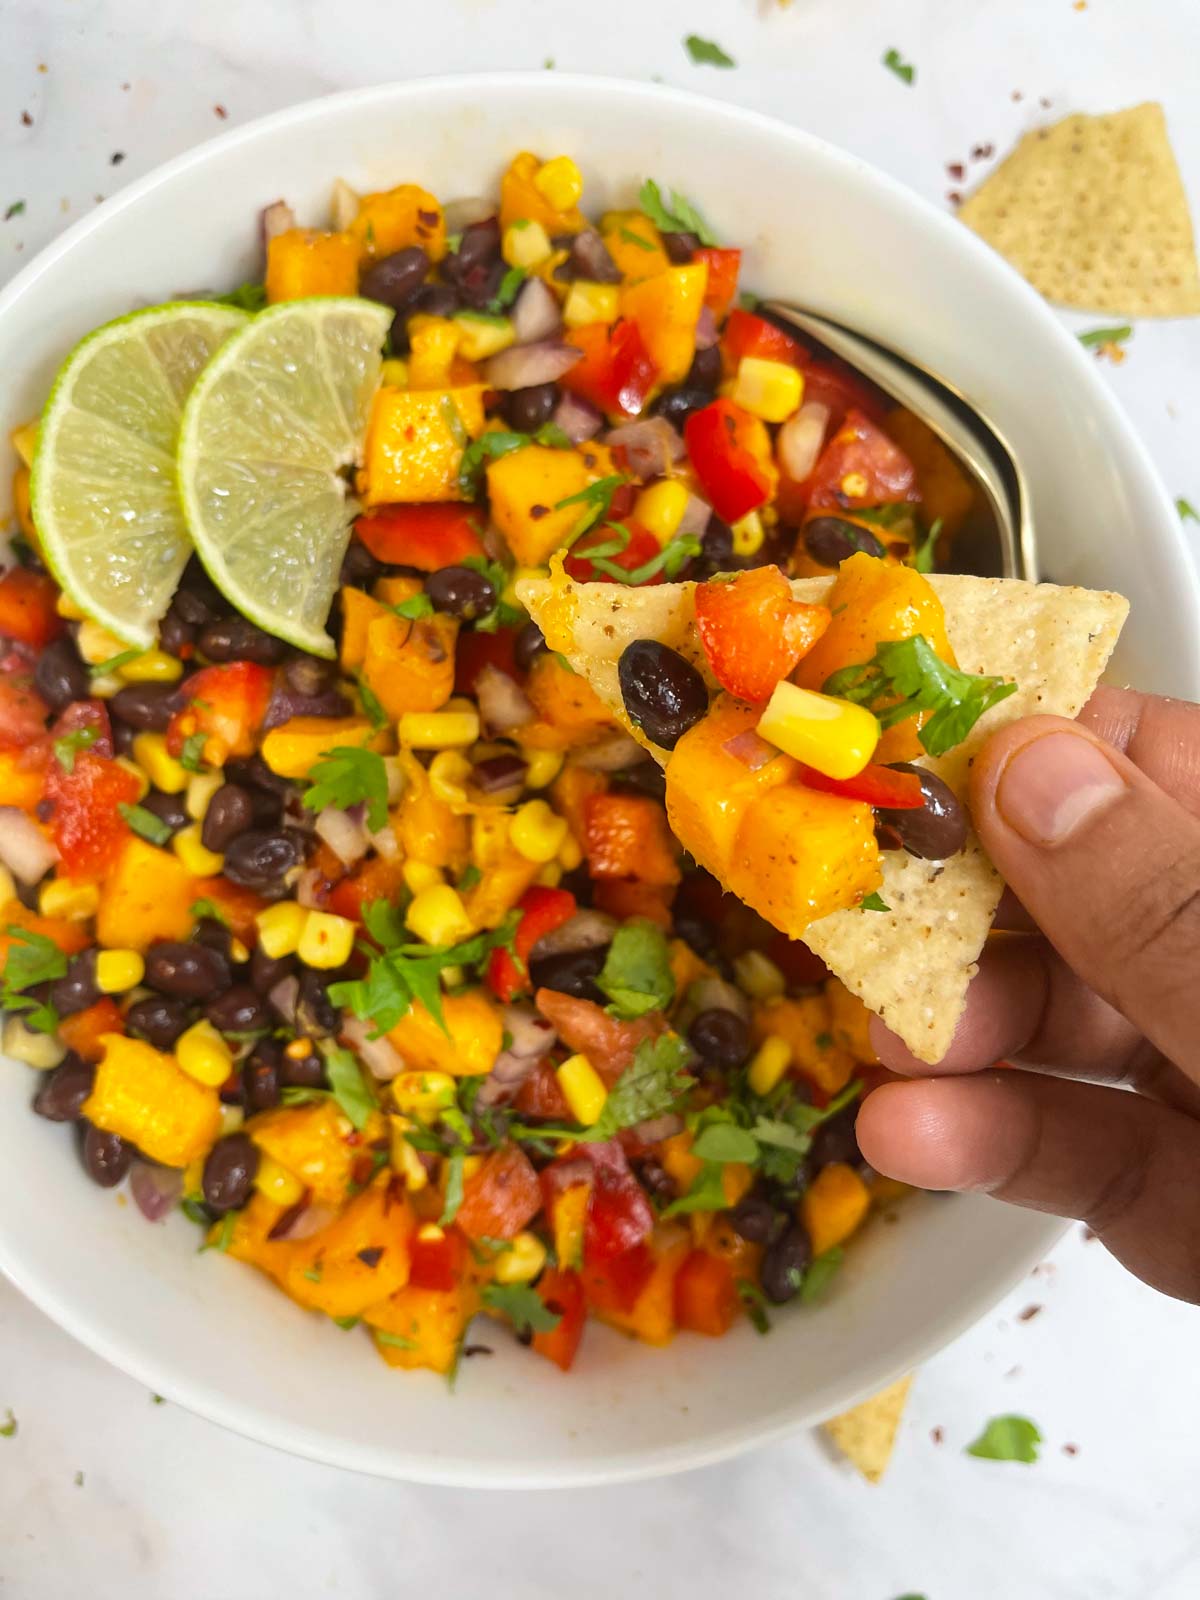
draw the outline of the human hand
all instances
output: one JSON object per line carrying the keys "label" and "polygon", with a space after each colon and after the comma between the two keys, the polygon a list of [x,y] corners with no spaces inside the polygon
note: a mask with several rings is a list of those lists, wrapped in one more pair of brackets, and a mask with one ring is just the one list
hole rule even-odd
{"label": "human hand", "polygon": [[1200,1302],[1200,706],[1102,687],[1075,723],[1054,717],[1028,717],[995,734],[973,765],[970,800],[978,836],[1023,908],[1011,924],[1026,929],[989,940],[950,1051],[935,1068],[920,1062],[876,1019],[872,1035],[883,1064],[915,1081],[882,1085],[866,1099],[856,1125],[863,1156],[879,1171],[922,1188],[982,1191],[1013,1203],[1085,1221],[1124,1264],[1154,1287],[1180,1298]]}

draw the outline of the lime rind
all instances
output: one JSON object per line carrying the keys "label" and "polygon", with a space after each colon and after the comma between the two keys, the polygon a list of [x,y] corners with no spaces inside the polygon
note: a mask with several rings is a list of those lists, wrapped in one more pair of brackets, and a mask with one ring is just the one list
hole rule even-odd
{"label": "lime rind", "polygon": [[201,302],[174,302],[125,315],[91,332],[72,350],[56,377],[41,419],[31,478],[31,510],[46,560],[58,583],[79,609],[126,643],[146,650],[155,644],[158,622],[166,611],[191,550],[176,483],[174,454],[185,399],[215,348],[251,319],[243,311]]}
{"label": "lime rind", "polygon": [[383,344],[393,315],[389,308],[359,298],[323,297],[289,302],[268,309],[226,343],[196,384],[186,404],[179,437],[178,467],[180,496],[196,551],[216,586],[241,613],[270,633],[306,651],[331,658],[336,649],[325,627],[350,531],[344,471],[358,464],[372,399],[381,377]]}

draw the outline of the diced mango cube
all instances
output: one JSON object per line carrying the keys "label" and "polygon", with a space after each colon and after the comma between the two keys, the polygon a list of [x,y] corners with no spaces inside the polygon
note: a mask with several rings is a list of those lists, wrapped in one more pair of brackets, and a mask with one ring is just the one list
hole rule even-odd
{"label": "diced mango cube", "polygon": [[477,438],[483,429],[483,385],[468,385],[450,389],[402,390],[383,385],[375,394],[366,442],[365,501],[368,505],[462,500],[468,497],[457,482],[465,440]]}

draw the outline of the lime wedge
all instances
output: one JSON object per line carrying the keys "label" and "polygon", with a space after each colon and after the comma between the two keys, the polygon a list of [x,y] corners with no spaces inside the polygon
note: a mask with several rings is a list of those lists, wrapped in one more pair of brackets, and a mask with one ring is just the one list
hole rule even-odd
{"label": "lime wedge", "polygon": [[311,653],[332,657],[336,647],[324,628],[349,534],[346,471],[359,461],[372,397],[380,380],[383,345],[394,313],[379,304],[355,298],[324,297],[288,302],[266,310],[223,346],[192,392],[181,424],[178,463],[181,495],[192,540],[214,583],[239,611],[264,629]]}
{"label": "lime wedge", "polygon": [[97,329],[76,346],[57,376],[41,420],[31,482],[32,512],[44,553],[58,582],[80,609],[128,644],[150,649],[191,549],[177,490],[174,458],[184,401],[215,348],[250,319],[242,312],[218,305],[177,303],[136,312]]}

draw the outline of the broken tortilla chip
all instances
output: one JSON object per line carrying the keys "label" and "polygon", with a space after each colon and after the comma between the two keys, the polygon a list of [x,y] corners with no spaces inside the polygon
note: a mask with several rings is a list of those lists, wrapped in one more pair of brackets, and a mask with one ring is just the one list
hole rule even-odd
{"label": "broken tortilla chip", "polygon": [[910,1374],[848,1411],[832,1418],[822,1424],[823,1431],[840,1452],[872,1483],[879,1483],[891,1458],[913,1378]]}
{"label": "broken tortilla chip", "polygon": [[957,216],[997,250],[1051,302],[1084,310],[1130,316],[1180,316],[1200,313],[1200,277],[1185,189],[1169,142],[1162,106],[1154,102],[1106,115],[1076,114],[1025,135],[1016,148],[960,207]]}
{"label": "broken tortilla chip", "polygon": [[[883,852],[881,896],[888,910],[843,909],[808,925],[803,942],[926,1063],[938,1062],[950,1044],[1002,891],[1001,881],[972,832],[962,852],[941,862],[922,860],[901,851]],[[1034,713],[1076,717],[1100,678],[1129,609],[1126,600],[1113,593],[1010,580],[942,574],[929,577],[944,609],[947,633],[962,671],[1012,678],[1018,690],[983,715],[964,741],[942,757],[922,760],[961,795],[970,763],[987,738],[1001,726]],[[670,752],[648,740],[626,717],[616,666],[625,647],[637,639],[655,639],[673,648],[696,666],[712,689],[715,683],[694,625],[694,583],[625,588],[615,584],[573,584],[558,566],[552,578],[519,582],[517,595],[543,630],[549,648],[564,655],[628,731],[665,766]],[[833,578],[792,580],[794,597],[814,604],[826,597]]]}

